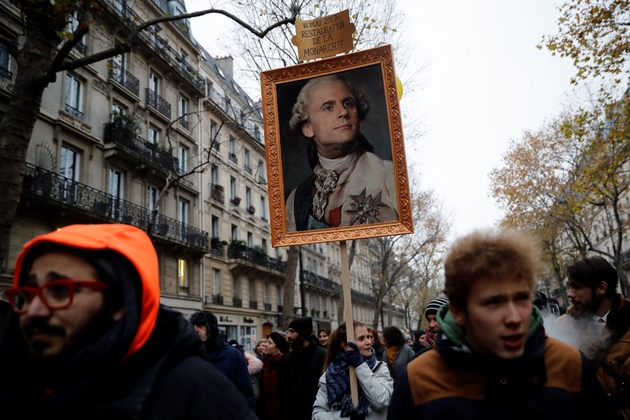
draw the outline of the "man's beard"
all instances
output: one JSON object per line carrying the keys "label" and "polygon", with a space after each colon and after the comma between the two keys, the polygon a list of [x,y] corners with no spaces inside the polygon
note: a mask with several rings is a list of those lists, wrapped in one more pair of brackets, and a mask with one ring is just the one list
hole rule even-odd
{"label": "man's beard", "polygon": [[[45,345],[37,343],[33,343],[31,350],[31,356],[34,362],[40,366],[44,370],[53,370],[64,367],[67,362],[78,352],[84,348],[96,342],[107,332],[112,329],[116,322],[112,319],[111,311],[104,307],[94,314],[88,322],[58,353],[50,355],[44,355]],[[63,327],[50,325],[44,320],[35,319],[25,328],[25,333],[28,337],[35,328],[52,333],[63,337],[67,334]]]}
{"label": "man's beard", "polygon": [[305,347],[305,343],[303,337],[298,335],[290,344],[290,346],[293,351],[298,351],[304,347]]}
{"label": "man's beard", "polygon": [[571,315],[575,318],[584,318],[593,316],[599,308],[604,298],[600,296],[593,290],[590,302],[586,303],[582,301],[582,307],[577,311],[575,307],[571,312]]}

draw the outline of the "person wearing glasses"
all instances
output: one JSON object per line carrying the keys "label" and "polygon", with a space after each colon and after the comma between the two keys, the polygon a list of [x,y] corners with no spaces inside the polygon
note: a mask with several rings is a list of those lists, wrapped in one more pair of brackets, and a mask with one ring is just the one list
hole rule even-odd
{"label": "person wearing glasses", "polygon": [[194,329],[181,314],[161,306],[157,255],[149,237],[141,230],[128,225],[109,224],[105,225],[72,225],[37,237],[25,244],[16,261],[12,286],[3,292],[12,309],[0,345],[0,365],[3,371],[0,386],[0,403],[3,419],[32,418],[57,418],[238,419],[255,419],[245,400],[228,379],[224,378],[206,359],[204,348]]}

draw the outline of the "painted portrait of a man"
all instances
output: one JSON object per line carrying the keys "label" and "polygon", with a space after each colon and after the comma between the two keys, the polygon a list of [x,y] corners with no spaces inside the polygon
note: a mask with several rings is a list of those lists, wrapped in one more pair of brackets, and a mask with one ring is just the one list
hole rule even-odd
{"label": "painted portrait of a man", "polygon": [[[291,109],[289,127],[294,137],[300,141],[309,167],[306,178],[292,181],[299,184],[291,189],[286,199],[286,220],[288,232],[356,226],[399,220],[396,188],[393,164],[391,160],[375,153],[375,142],[391,156],[390,138],[370,138],[370,134],[383,137],[377,129],[361,130],[371,111],[370,101],[362,91],[358,90],[346,75],[332,74],[309,79],[301,88]],[[291,163],[284,162],[285,167]]]}

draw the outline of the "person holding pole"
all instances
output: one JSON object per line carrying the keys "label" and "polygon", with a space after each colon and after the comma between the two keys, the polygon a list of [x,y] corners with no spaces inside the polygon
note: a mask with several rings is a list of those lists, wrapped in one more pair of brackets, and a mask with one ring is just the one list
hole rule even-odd
{"label": "person holding pole", "polygon": [[[347,337],[346,323],[341,324],[330,337],[325,364],[325,371],[319,379],[319,390],[314,404],[312,420],[323,420],[347,418],[354,420],[364,420],[385,419],[393,390],[393,380],[390,375],[386,363],[377,360],[366,326],[359,322],[353,321],[355,342],[348,342]],[[350,390],[350,379],[349,370],[350,366],[354,366],[358,382],[358,405],[353,405]]]}
{"label": "person holding pole", "polygon": [[409,363],[404,371],[398,376],[388,414],[388,419],[537,419],[612,419],[616,417],[611,400],[602,387],[588,358],[576,348],[546,336],[541,313],[532,303],[540,264],[538,247],[527,234],[513,230],[478,231],[459,239],[453,244],[445,262],[445,292],[450,302],[438,310],[437,319],[441,332],[437,337],[435,350],[428,351]]}

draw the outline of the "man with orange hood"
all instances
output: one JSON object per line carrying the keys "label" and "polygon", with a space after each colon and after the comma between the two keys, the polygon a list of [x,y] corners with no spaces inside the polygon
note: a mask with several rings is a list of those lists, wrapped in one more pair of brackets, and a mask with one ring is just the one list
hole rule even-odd
{"label": "man with orange hood", "polygon": [[208,363],[202,343],[193,328],[181,314],[159,305],[160,298],[157,256],[150,239],[143,231],[128,225],[108,224],[104,225],[73,225],[37,237],[25,244],[17,259],[12,287],[6,290],[5,295],[12,308],[0,346],[0,363],[3,367],[3,379],[0,384],[0,404],[3,418],[64,418],[68,419],[117,418],[172,419],[255,419],[245,401],[230,382]]}

